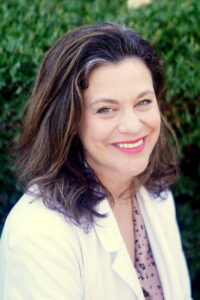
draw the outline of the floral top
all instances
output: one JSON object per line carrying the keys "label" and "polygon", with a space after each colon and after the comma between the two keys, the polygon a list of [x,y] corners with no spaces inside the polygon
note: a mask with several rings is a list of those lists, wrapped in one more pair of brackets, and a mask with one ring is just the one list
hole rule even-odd
{"label": "floral top", "polygon": [[135,231],[135,266],[145,299],[146,300],[163,300],[164,297],[160,280],[156,265],[149,242],[147,234],[143,220],[141,216],[137,199],[135,199],[133,209],[134,233]]}

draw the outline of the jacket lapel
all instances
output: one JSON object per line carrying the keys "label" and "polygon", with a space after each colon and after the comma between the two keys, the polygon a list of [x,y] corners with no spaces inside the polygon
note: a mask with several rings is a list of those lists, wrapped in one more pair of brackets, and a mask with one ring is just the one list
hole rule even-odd
{"label": "jacket lapel", "polygon": [[94,224],[94,229],[96,233],[101,244],[105,250],[107,252],[111,255],[112,259],[112,267],[113,271],[117,273],[131,288],[136,297],[140,300],[144,300],[143,294],[136,272],[134,268],[131,260],[120,232],[114,215],[110,206],[106,198],[105,200],[101,201],[97,207],[97,211],[102,214],[106,213],[108,217],[104,218],[97,218],[95,226]]}
{"label": "jacket lapel", "polygon": [[[139,201],[138,201],[145,225],[151,247],[157,267],[161,282],[165,298],[165,300],[182,299],[182,295],[180,286],[178,278],[177,270],[175,267],[175,263],[173,258],[173,254],[170,250],[169,246],[169,241],[167,242],[165,231],[163,229],[163,224],[164,220],[161,220],[156,212],[155,203],[152,202],[157,200],[155,199],[151,199],[148,193],[144,187],[141,187],[137,195]],[[173,213],[166,209],[166,217]],[[161,205],[165,205],[164,202],[159,204]],[[166,200],[159,200],[162,201],[168,201]],[[171,246],[173,249],[173,245],[170,245]],[[173,232],[170,233],[173,234]],[[173,250],[176,251],[176,249]]]}

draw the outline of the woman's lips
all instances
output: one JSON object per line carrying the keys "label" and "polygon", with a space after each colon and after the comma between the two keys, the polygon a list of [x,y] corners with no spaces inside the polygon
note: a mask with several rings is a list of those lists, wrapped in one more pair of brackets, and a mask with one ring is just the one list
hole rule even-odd
{"label": "woman's lips", "polygon": [[116,149],[124,153],[129,154],[133,154],[141,152],[144,148],[145,144],[145,141],[147,136],[145,136],[134,140],[124,141],[122,141],[115,143],[112,144]]}

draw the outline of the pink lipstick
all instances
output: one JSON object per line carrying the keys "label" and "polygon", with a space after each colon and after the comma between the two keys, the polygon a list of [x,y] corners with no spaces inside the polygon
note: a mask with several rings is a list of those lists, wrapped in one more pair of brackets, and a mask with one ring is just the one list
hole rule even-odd
{"label": "pink lipstick", "polygon": [[130,154],[135,154],[140,152],[144,149],[145,145],[146,136],[133,140],[121,141],[112,144],[116,149],[123,153]]}

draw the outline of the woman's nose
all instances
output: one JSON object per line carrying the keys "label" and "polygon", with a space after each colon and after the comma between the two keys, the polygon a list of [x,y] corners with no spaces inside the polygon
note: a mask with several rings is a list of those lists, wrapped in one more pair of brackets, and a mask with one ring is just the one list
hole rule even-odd
{"label": "woman's nose", "polygon": [[118,130],[122,133],[136,133],[141,130],[142,124],[142,123],[138,115],[132,110],[127,112],[126,112],[122,114],[119,120],[118,126]]}

